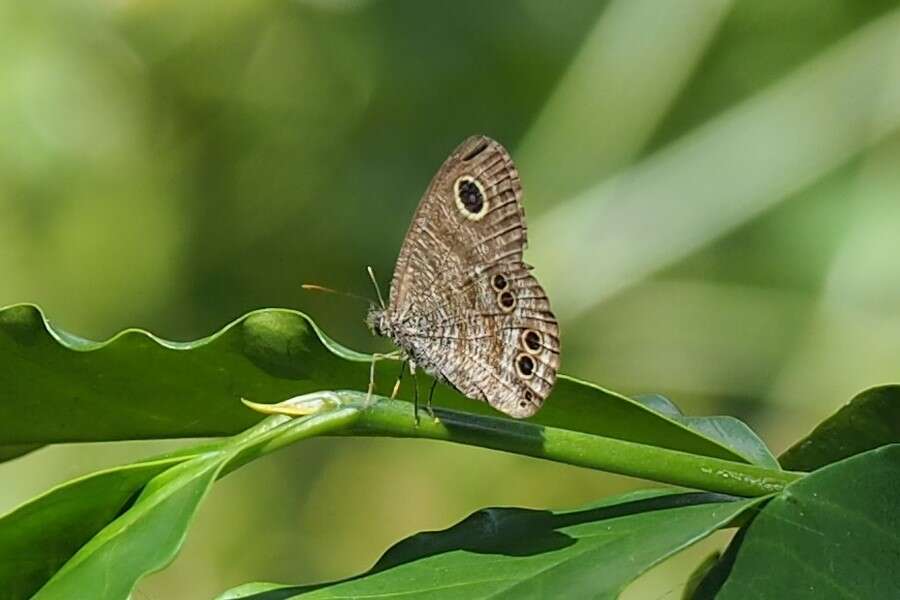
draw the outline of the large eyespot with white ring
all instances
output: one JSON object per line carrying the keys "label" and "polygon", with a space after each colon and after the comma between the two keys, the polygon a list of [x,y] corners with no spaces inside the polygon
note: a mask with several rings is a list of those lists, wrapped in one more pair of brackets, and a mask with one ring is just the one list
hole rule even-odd
{"label": "large eyespot with white ring", "polygon": [[515,309],[516,303],[516,297],[511,291],[507,290],[497,295],[496,299],[498,307],[505,313],[510,313]]}
{"label": "large eyespot with white ring", "polygon": [[525,329],[521,334],[519,338],[520,346],[525,352],[536,355],[541,351],[543,345],[543,341],[541,333],[532,329]]}
{"label": "large eyespot with white ring", "polygon": [[534,358],[530,355],[526,353],[521,353],[515,357],[515,363],[516,371],[520,378],[524,380],[531,379],[534,375],[536,364]]}
{"label": "large eyespot with white ring", "polygon": [[484,187],[477,179],[471,176],[465,175],[458,178],[454,184],[453,189],[456,206],[463,216],[470,220],[477,221],[483,218],[488,212],[489,206]]}

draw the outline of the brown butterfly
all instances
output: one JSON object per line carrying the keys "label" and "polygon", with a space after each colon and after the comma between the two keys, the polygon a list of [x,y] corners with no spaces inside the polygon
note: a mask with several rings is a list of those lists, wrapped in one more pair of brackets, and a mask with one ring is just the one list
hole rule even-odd
{"label": "brown butterfly", "polygon": [[366,322],[376,335],[388,337],[402,349],[414,370],[416,365],[471,398],[485,401],[493,407],[517,419],[531,416],[540,408],[553,387],[559,365],[559,329],[545,293],[521,258],[527,241],[519,175],[508,152],[498,142],[483,136],[472,136],[457,147],[435,175],[417,209],[402,246],[393,275],[388,306],[371,307]]}

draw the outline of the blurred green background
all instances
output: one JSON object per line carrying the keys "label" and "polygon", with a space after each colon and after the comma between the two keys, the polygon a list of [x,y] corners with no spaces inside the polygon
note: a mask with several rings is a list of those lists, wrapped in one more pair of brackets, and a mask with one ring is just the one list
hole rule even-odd
{"label": "blurred green background", "polygon": [[[749,421],[777,453],[864,387],[900,379],[900,15],[897,1],[660,0],[440,2],[353,0],[236,1],[116,0],[81,2],[0,3],[0,304],[39,302],[56,325],[98,340],[133,325],[177,341],[205,336],[250,309],[276,306],[303,309],[339,341],[362,350],[385,349],[363,326],[365,307],[354,300],[303,292],[299,284],[309,281],[371,296],[365,265],[372,264],[385,286],[412,212],[438,165],[465,136],[483,132],[505,143],[519,164],[532,243],[526,255],[548,290],[563,331],[563,371],[625,393],[663,392],[692,414],[729,413]],[[324,439],[307,442],[244,469],[218,483],[174,565],[140,584],[135,599],[204,598],[248,580],[311,582],[365,570],[391,543],[418,530],[444,528],[486,504],[567,508],[647,483],[492,452],[420,441]],[[0,512],[71,476],[161,451],[175,442],[53,447],[0,466]],[[694,562],[728,537],[724,534],[657,568],[629,589],[630,598],[677,598]]]}

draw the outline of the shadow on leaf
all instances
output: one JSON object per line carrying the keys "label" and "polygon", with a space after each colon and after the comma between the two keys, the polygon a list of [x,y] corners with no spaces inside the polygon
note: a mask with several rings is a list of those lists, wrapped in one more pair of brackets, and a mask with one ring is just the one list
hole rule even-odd
{"label": "shadow on leaf", "polygon": [[328,583],[285,587],[229,597],[238,600],[283,600],[350,581],[357,580],[433,556],[458,551],[478,554],[526,557],[562,549],[577,541],[561,530],[568,527],[674,508],[733,500],[730,496],[710,493],[691,492],[624,502],[615,505],[558,513],[548,511],[519,508],[489,508],[477,511],[459,523],[445,530],[419,533],[401,541],[389,549],[369,571],[353,577]]}

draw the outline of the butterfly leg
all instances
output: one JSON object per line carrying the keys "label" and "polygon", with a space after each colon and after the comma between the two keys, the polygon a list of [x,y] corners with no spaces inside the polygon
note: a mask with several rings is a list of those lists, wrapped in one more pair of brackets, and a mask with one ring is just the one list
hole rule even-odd
{"label": "butterfly leg", "polygon": [[[375,366],[378,361],[386,359],[402,359],[403,355],[395,351],[386,354],[380,353],[373,353],[371,356],[369,381],[366,398],[366,405],[368,406],[371,402],[375,387]],[[391,397],[393,398],[399,386],[399,379],[394,387],[394,391]]]}
{"label": "butterfly leg", "polygon": [[387,357],[386,355],[378,353],[373,353],[370,365],[370,375],[365,404],[367,406],[371,404],[373,394],[375,387],[375,368],[376,362]]}
{"label": "butterfly leg", "polygon": [[391,399],[395,399],[399,390],[400,385],[408,363],[410,359],[407,358],[403,360],[401,365],[400,370],[390,397]]}
{"label": "butterfly leg", "polygon": [[437,378],[434,378],[429,393],[426,405],[426,409],[433,420],[435,416],[432,406],[432,402],[434,391],[438,382]]}
{"label": "butterfly leg", "polygon": [[418,426],[420,421],[418,412],[419,408],[419,392],[417,379],[416,374],[415,362],[408,360],[411,374],[413,378],[414,392],[414,414],[416,425]]}

